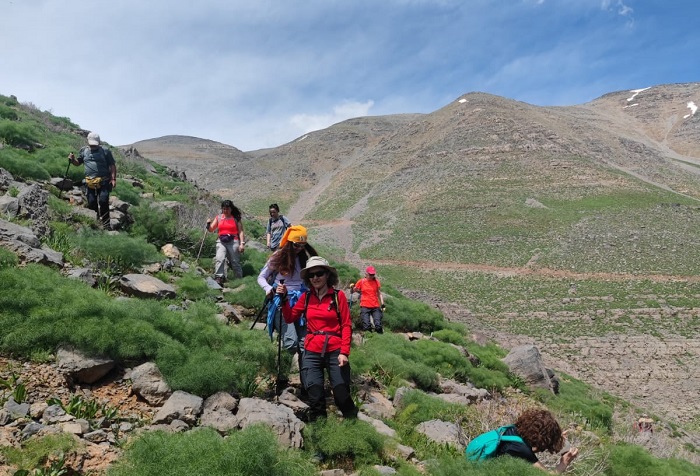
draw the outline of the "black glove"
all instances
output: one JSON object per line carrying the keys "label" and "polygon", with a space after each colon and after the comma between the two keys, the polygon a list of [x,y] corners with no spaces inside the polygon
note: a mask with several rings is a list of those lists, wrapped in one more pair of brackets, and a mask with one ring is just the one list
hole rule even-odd
{"label": "black glove", "polygon": [[209,230],[211,223],[211,221],[207,221],[206,224],[206,229]]}
{"label": "black glove", "polygon": [[385,312],[386,308],[386,307],[383,303],[381,306],[381,311],[384,312]]}

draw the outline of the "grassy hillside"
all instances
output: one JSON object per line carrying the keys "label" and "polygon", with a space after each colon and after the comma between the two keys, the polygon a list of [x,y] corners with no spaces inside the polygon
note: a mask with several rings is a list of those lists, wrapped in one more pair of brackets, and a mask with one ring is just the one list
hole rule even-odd
{"label": "grassy hillside", "polygon": [[[510,288],[499,287],[509,280],[485,272],[426,270],[387,265],[381,268],[388,309],[385,325],[392,333],[368,336],[364,345],[354,347],[351,359],[355,378],[376,381],[389,396],[402,386],[411,387],[395,417],[385,422],[398,433],[394,440],[382,436],[367,423],[340,421],[332,417],[307,427],[305,451],[280,449],[272,433],[256,426],[223,439],[208,429],[180,434],[146,433],[124,445],[124,453],[108,474],[157,475],[166,467],[174,474],[311,474],[321,468],[341,467],[375,475],[374,464],[390,465],[403,475],[420,475],[417,467],[392,456],[397,443],[412,446],[430,475],[472,474],[477,475],[542,474],[522,462],[505,458],[480,466],[470,465],[460,451],[430,442],[414,430],[417,424],[436,418],[459,423],[470,439],[487,429],[509,422],[521,409],[534,405],[547,405],[571,431],[571,440],[582,447],[584,453],[570,474],[584,475],[663,474],[700,474],[698,467],[679,457],[696,460],[697,449],[683,438],[686,429],[675,425],[675,434],[665,430],[668,451],[659,459],[633,443],[629,422],[636,412],[634,406],[564,374],[559,397],[528,391],[500,360],[507,352],[495,345],[479,345],[471,339],[471,328],[447,320],[439,310],[407,297],[397,289],[408,285],[459,300],[466,294],[476,314],[499,316],[509,311],[521,316],[541,309],[543,299],[552,313],[587,309],[584,302],[573,300],[566,290],[553,294],[540,276],[530,281],[512,278]],[[68,263],[100,269],[103,277],[96,289],[68,279],[60,273],[38,265],[20,266],[10,251],[0,250],[0,356],[35,362],[52,362],[58,345],[67,344],[112,357],[124,367],[155,360],[171,387],[206,397],[220,390],[261,397],[268,396],[274,380],[276,348],[263,332],[249,331],[247,320],[239,326],[223,324],[215,318],[219,294],[210,292],[195,265],[210,268],[214,238],[202,234],[203,217],[216,207],[217,198],[169,175],[162,166],[148,173],[144,163],[129,161],[117,153],[120,182],[114,192],[133,205],[134,223],[118,234],[107,235],[85,220],[73,218],[69,205],[54,194],[49,202],[51,231],[42,241],[64,253]],[[21,179],[44,180],[64,174],[67,154],[83,145],[82,130],[76,125],[1,95],[4,128],[0,128],[0,165]],[[157,249],[168,241],[179,245],[191,269],[160,270],[158,277],[176,286],[178,297],[168,302],[122,299],[114,277],[164,259]],[[72,443],[51,437],[30,440],[21,448],[1,448],[2,461],[29,470],[49,466],[48,457],[55,450],[69,451]],[[251,249],[244,254],[244,279],[224,299],[256,311],[264,299],[254,280],[267,255]],[[468,406],[449,404],[429,393],[437,390],[438,374],[494,391],[495,399]],[[636,305],[644,290],[619,284],[612,300]],[[153,211],[155,203],[178,199],[188,211],[177,215]],[[18,382],[8,377],[12,369],[0,369],[3,382],[0,398],[17,395]],[[343,285],[360,277],[357,269],[337,261]],[[435,340],[409,341],[397,333],[415,331],[432,334]],[[245,225],[254,240],[262,234],[262,222],[247,218]],[[693,296],[695,290],[659,286],[655,291]],[[576,297],[599,293],[593,280],[590,288],[581,283]],[[143,195],[123,180],[127,174],[144,184]],[[477,365],[465,358],[453,345],[463,346],[481,362]],[[533,244],[537,242],[536,228],[521,216],[520,226],[534,234]],[[320,466],[311,459],[316,451],[328,456]],[[526,248],[515,247],[499,256],[516,255]],[[573,220],[564,213],[556,219],[570,226]],[[696,305],[680,297],[670,305]],[[196,259],[202,238],[205,258]],[[12,135],[19,125],[25,136]],[[504,223],[497,233],[505,235],[508,228]],[[78,180],[82,171],[70,167]]]}

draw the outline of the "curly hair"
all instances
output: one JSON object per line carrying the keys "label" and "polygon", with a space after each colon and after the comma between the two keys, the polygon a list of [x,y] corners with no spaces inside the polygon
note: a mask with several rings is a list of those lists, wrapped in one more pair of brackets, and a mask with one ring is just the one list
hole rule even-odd
{"label": "curly hair", "polygon": [[534,408],[525,411],[520,415],[515,423],[517,432],[530,448],[536,448],[538,453],[546,450],[553,454],[558,452],[564,447],[564,440],[561,428],[559,424],[549,410]]}
{"label": "curly hair", "polygon": [[304,251],[297,254],[293,242],[288,241],[283,247],[279,249],[270,257],[268,267],[273,270],[279,273],[291,276],[294,273],[297,259],[299,260],[300,268],[301,269],[305,268],[308,258],[319,255],[316,251],[310,244],[306,243],[304,245]]}

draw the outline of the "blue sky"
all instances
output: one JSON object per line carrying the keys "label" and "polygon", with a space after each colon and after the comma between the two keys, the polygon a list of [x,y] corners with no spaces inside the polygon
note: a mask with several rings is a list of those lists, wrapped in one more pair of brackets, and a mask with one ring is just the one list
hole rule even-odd
{"label": "blue sky", "polygon": [[587,102],[609,92],[637,89],[660,84],[700,81],[700,0],[196,0],[0,0],[0,94],[11,95],[98,132],[109,144],[122,145],[159,136],[177,134],[208,138],[246,150],[279,146],[308,132],[357,116],[435,111],[468,92],[482,91],[538,105],[572,105]]}

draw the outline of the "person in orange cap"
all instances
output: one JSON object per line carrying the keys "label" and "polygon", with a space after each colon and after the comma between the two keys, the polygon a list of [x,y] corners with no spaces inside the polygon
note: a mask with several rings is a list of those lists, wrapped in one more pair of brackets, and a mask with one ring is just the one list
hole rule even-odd
{"label": "person in orange cap", "polygon": [[[299,291],[306,290],[301,274],[310,258],[318,255],[315,249],[308,243],[307,229],[300,225],[294,225],[287,228],[281,239],[279,249],[272,254],[259,274],[257,281],[266,293],[268,299],[272,299],[279,284],[282,280],[288,291]],[[293,324],[288,324],[283,321],[275,325],[275,329],[281,324],[282,347],[292,353],[296,353],[301,364],[304,349],[304,339],[306,335],[306,328],[298,321]]]}
{"label": "person in orange cap", "polygon": [[[351,293],[356,290],[361,293],[360,302],[360,315],[362,322],[362,331],[371,331],[373,330],[380,334],[383,333],[382,319],[385,308],[383,297],[380,289],[382,285],[376,276],[376,269],[372,266],[368,266],[365,271],[365,276],[356,283],[350,286]],[[374,328],[372,328],[372,320],[374,324]]]}

